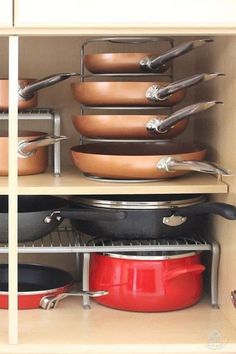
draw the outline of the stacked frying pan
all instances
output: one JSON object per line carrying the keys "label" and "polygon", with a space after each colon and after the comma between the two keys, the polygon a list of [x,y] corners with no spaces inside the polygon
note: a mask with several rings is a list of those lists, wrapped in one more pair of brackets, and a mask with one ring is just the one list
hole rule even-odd
{"label": "stacked frying pan", "polygon": [[[74,126],[80,134],[90,139],[106,139],[110,141],[72,146],[71,151],[74,163],[85,175],[108,179],[127,180],[147,180],[180,176],[192,170],[205,173],[228,174],[225,170],[214,164],[204,162],[206,151],[205,147],[178,143],[169,140],[180,134],[187,127],[188,121],[192,116],[216,105],[220,101],[209,101],[205,102],[199,102],[168,115],[158,114],[154,115],[132,114],[134,115],[96,114],[77,115],[73,117]],[[170,108],[182,101],[186,94],[187,88],[215,78],[223,74],[217,73],[200,73],[171,83],[159,81],[88,81],[77,83],[71,85],[74,98],[83,105],[95,108],[130,107],[144,108],[157,107],[165,107]],[[151,73],[155,74],[162,73],[168,69],[172,60],[208,43],[209,39],[191,41],[177,46],[162,54],[144,53],[121,53],[87,54],[84,59],[84,64],[88,70],[95,74],[107,74],[128,73]],[[129,140],[140,140],[140,142],[134,142]]]}

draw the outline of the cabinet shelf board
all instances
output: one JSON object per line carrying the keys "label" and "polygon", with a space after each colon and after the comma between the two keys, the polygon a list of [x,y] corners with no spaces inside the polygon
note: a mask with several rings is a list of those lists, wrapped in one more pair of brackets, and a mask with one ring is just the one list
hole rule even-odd
{"label": "cabinet shelf board", "polygon": [[0,195],[8,194],[8,178],[6,177],[0,177]]}
{"label": "cabinet shelf board", "polygon": [[178,178],[153,182],[119,182],[104,182],[92,180],[81,175],[77,169],[72,168],[62,173],[60,177],[54,177],[51,172],[32,176],[22,176],[18,178],[18,194],[36,194],[36,189],[38,194],[48,194],[55,195],[60,194],[64,195],[75,194],[162,194],[171,193],[175,194],[200,193],[228,193],[228,186],[226,183],[219,181],[213,176],[209,175],[191,174]]}
{"label": "cabinet shelf board", "polygon": [[39,309],[35,310],[19,311],[19,346],[4,346],[0,344],[0,352],[7,354],[17,353],[64,354],[74,354],[79,352],[88,354],[103,353],[136,353],[140,354],[159,353],[204,353],[216,350],[216,344],[220,349],[220,353],[227,353],[236,348],[236,331],[226,319],[220,310],[212,308],[208,297],[204,296],[200,303],[187,309],[162,313],[142,313],[114,310],[92,302],[92,310],[83,310],[80,298],[69,298],[61,302],[56,309],[47,311]]}

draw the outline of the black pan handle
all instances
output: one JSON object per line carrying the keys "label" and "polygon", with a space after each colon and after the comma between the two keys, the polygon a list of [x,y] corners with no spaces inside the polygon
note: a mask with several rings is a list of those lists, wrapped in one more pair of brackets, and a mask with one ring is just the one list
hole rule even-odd
{"label": "black pan handle", "polygon": [[177,208],[174,213],[174,215],[181,216],[188,216],[206,214],[213,214],[221,216],[229,220],[236,220],[236,207],[232,205],[224,203],[212,202],[208,202],[200,204],[182,208]]}
{"label": "black pan handle", "polygon": [[162,87],[158,84],[150,86],[146,92],[146,98],[150,100],[151,101],[159,101],[164,100],[169,96],[185,88],[193,86],[199,83],[213,79],[216,77],[220,76],[224,76],[224,74],[220,73],[200,73],[202,74],[198,74],[188,77],[182,79],[168,84],[167,86],[163,87]]}
{"label": "black pan handle", "polygon": [[156,118],[151,120],[148,122],[146,127],[148,131],[155,134],[156,133],[163,133],[167,132],[170,128],[179,122],[192,116],[198,113],[206,110],[216,105],[216,104],[223,103],[222,101],[206,101],[204,102],[200,102],[183,108],[173,113],[165,119],[164,120],[160,120]]}
{"label": "black pan handle", "polygon": [[198,40],[195,40],[184,43],[181,44],[168,50],[168,51],[163,54],[156,57],[152,56],[153,57],[144,57],[139,63],[142,70],[142,71],[147,72],[154,72],[161,73],[165,72],[168,68],[168,65],[166,65],[168,62],[189,52],[196,48],[197,48],[209,42],[213,42],[213,39],[202,39]]}
{"label": "black pan handle", "polygon": [[49,223],[56,219],[58,221],[62,219],[67,218],[76,220],[97,221],[117,221],[125,219],[127,216],[127,212],[123,211],[118,211],[108,210],[104,211],[102,210],[80,209],[75,209],[70,208],[66,209],[63,209],[59,211],[54,211],[44,219],[44,223]]}

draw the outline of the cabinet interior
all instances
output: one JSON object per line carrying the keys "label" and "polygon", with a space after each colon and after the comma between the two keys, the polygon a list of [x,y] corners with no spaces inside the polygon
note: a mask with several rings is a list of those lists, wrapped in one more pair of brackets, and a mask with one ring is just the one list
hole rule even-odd
{"label": "cabinet interior", "polygon": [[[211,309],[209,298],[204,298],[201,303],[192,308],[173,313],[153,314],[144,314],[124,313],[106,308],[93,304],[91,311],[83,311],[80,303],[74,300],[67,300],[54,311],[45,312],[40,310],[26,311],[20,311],[19,317],[20,333],[20,343],[24,344],[28,341],[35,343],[42,343],[55,342],[59,344],[63,337],[60,332],[64,330],[62,323],[71,317],[70,327],[65,330],[69,334],[65,343],[75,344],[79,340],[82,346],[88,343],[92,344],[96,342],[102,346],[106,340],[109,345],[113,344],[108,336],[115,321],[114,331],[118,333],[115,337],[116,343],[127,345],[134,342],[140,337],[140,344],[169,343],[202,343],[209,342],[209,337],[214,329],[219,331],[223,342],[235,343],[236,313],[230,298],[230,292],[236,288],[235,276],[236,268],[235,254],[236,250],[235,223],[216,216],[211,218],[211,225],[205,232],[220,242],[221,256],[219,274],[219,303],[220,309]],[[224,104],[218,106],[191,120],[187,130],[177,139],[181,141],[200,142],[208,147],[208,158],[225,166],[235,174],[236,168],[235,152],[236,148],[236,140],[233,135],[236,130],[236,121],[235,117],[236,107],[235,93],[236,89],[236,36],[215,36],[213,42],[186,55],[184,59],[180,58],[176,59],[174,65],[174,78],[177,79],[200,72],[223,72],[226,76],[217,78],[208,83],[201,84],[195,88],[189,88],[186,99],[178,107],[204,100],[222,100]],[[85,37],[20,37],[19,48],[19,76],[40,78],[58,72],[80,71],[80,49]],[[68,170],[72,165],[69,152],[70,147],[79,143],[79,135],[72,126],[71,115],[79,113],[79,103],[74,101],[70,89],[70,82],[77,79],[72,79],[39,92],[39,107],[49,107],[60,111],[61,117],[61,133],[70,138],[61,145],[62,174]],[[34,255],[20,255],[19,260],[25,262],[48,264],[58,266],[76,274],[75,263],[75,256],[72,254]],[[224,181],[229,187],[229,194],[213,194],[211,199],[236,205],[236,176],[224,177]],[[8,39],[3,36],[0,40],[0,77],[8,77]],[[1,320],[0,340],[6,341],[7,332],[6,328],[7,318],[6,311],[0,311],[5,324]],[[30,129],[35,130],[50,129],[50,123],[39,122],[32,122]],[[173,37],[177,44],[194,37]],[[150,325],[150,335],[141,335],[146,326],[146,320]],[[95,46],[93,50],[109,51],[110,47],[106,46]],[[184,333],[185,326],[181,329],[179,325],[184,322],[190,324],[190,330]],[[172,330],[167,336],[162,336],[163,331],[171,326]],[[29,129],[29,122],[21,122],[20,127]],[[137,322],[138,330],[130,328],[131,322]],[[1,129],[7,128],[7,122],[0,121]],[[119,49],[130,51],[128,46],[120,45]],[[6,261],[6,256],[0,255],[0,261]],[[81,332],[76,335],[73,331],[82,328]],[[152,333],[161,334],[151,339]],[[132,50],[138,50],[138,46],[131,46]],[[205,330],[204,335],[201,331],[202,324]],[[191,340],[187,337],[192,332]],[[50,330],[51,340],[47,334]],[[33,327],[33,335],[29,339]],[[125,328],[129,328],[126,335]]]}

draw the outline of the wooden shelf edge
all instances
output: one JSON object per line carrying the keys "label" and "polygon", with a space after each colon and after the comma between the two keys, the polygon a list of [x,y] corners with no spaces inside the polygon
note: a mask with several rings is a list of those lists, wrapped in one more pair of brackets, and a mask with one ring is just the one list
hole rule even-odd
{"label": "wooden shelf edge", "polygon": [[54,177],[51,173],[47,173],[39,175],[19,177],[18,182],[18,194],[34,194],[37,187],[37,194],[119,194],[179,194],[212,193],[228,193],[228,187],[227,183],[219,181],[213,176],[209,175],[191,174],[178,178],[154,182],[112,182],[95,181],[85,177],[79,173],[76,169],[72,168],[62,173],[61,177]]}
{"label": "wooden shelf edge", "polygon": [[[106,354],[134,353],[139,354],[174,353],[204,353],[208,352],[221,353],[236,353],[236,331],[226,319],[220,310],[212,308],[208,296],[203,296],[202,300],[194,306],[183,310],[163,313],[136,313],[125,311],[118,311],[100,305],[93,302],[91,310],[84,310],[80,301],[70,298],[61,303],[57,309],[48,312],[40,309],[36,310],[19,311],[19,344],[11,346],[0,342],[0,352],[6,354],[76,354],[80,353],[93,354],[101,353]],[[218,342],[214,336],[216,329],[220,334]],[[172,324],[172,332],[168,331],[170,320]],[[149,332],[144,334],[147,323],[149,327]],[[188,326],[179,325],[185,322],[189,323]]]}
{"label": "wooden shelf edge", "polygon": [[33,346],[31,345],[23,345],[19,344],[15,346],[5,345],[0,345],[0,352],[6,354],[79,354],[77,353],[96,354],[100,353],[107,354],[121,354],[119,353],[128,354],[132,353],[139,354],[155,354],[157,353],[162,354],[169,353],[173,354],[178,353],[184,353],[188,354],[192,353],[197,354],[206,354],[206,352],[210,352],[214,351],[215,354],[227,354],[236,352],[236,344],[225,344],[224,347],[219,345],[219,351],[216,349],[208,349],[206,343],[198,344],[184,344],[186,343],[175,345],[170,344],[162,345],[121,345],[114,343],[116,344],[110,345],[49,345],[51,346],[38,344]]}
{"label": "wooden shelf edge", "polygon": [[232,35],[236,34],[236,23],[231,24],[224,24],[220,25],[216,24],[215,25],[197,24],[196,25],[190,24],[179,25],[167,24],[163,25],[152,24],[144,25],[140,24],[134,25],[119,24],[111,26],[109,25],[95,25],[91,24],[78,26],[64,25],[59,26],[39,25],[34,26],[32,25],[19,25],[15,27],[0,27],[1,31],[0,36],[21,35],[37,36],[42,35],[63,35],[67,36],[72,35],[80,35],[78,36],[90,35],[143,35],[147,34],[152,35],[183,35],[181,34],[190,35]]}

